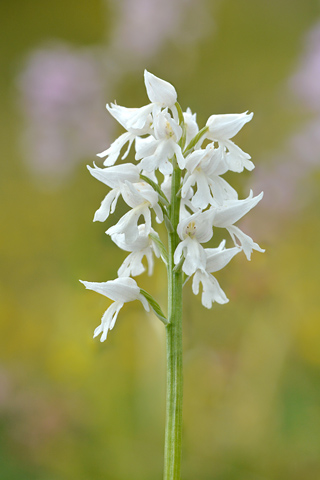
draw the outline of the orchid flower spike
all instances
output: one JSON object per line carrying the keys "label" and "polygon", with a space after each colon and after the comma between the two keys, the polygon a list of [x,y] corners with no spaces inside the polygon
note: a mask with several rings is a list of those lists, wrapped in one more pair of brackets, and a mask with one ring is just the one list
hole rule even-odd
{"label": "orchid flower spike", "polygon": [[[95,212],[94,221],[107,222],[115,211],[118,201],[122,198],[122,213],[113,224],[108,223],[106,232],[114,243],[127,255],[118,269],[119,278],[102,283],[82,282],[87,288],[99,292],[114,301],[103,316],[101,324],[95,331],[95,336],[101,334],[101,341],[106,339],[108,331],[113,328],[118,314],[124,303],[139,299],[147,311],[151,305],[152,310],[165,325],[169,322],[151,294],[140,289],[133,278],[144,273],[153,274],[155,257],[161,259],[167,267],[169,285],[173,285],[172,274],[192,278],[192,292],[197,295],[202,287],[201,302],[207,308],[211,308],[213,302],[223,304],[229,301],[213,274],[225,268],[234,257],[241,252],[250,260],[253,251],[265,251],[236,225],[240,220],[262,200],[263,192],[255,196],[251,190],[247,198],[239,199],[236,189],[223,177],[229,171],[241,173],[244,169],[251,170],[255,167],[250,156],[234,143],[234,137],[254,115],[247,111],[237,114],[212,114],[201,129],[197,122],[197,115],[188,108],[183,111],[177,100],[177,92],[172,84],[144,70],[144,82],[149,103],[138,108],[121,106],[114,102],[107,105],[107,111],[125,130],[108,148],[98,155],[103,161],[103,165],[88,166],[91,175],[105,186],[107,190],[99,208]],[[219,230],[219,238],[223,228],[231,245],[226,248],[226,239],[216,246],[214,233]],[[161,237],[164,228],[168,230],[168,249]],[[158,231],[156,226],[163,222],[165,227]]]}

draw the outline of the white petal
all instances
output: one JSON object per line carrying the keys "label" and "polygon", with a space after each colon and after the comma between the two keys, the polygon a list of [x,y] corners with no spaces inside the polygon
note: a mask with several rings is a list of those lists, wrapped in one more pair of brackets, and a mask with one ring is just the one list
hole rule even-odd
{"label": "white petal", "polygon": [[88,169],[92,176],[108,186],[112,188],[119,186],[119,184],[127,181],[132,182],[139,182],[140,178],[139,174],[140,170],[138,166],[131,163],[126,163],[120,165],[112,166],[105,168],[100,168],[95,165],[94,168],[87,166]]}
{"label": "white petal", "polygon": [[213,228],[212,230],[213,223],[214,213],[212,209],[210,209],[206,211],[199,214],[194,214],[199,216],[198,217],[197,221],[196,219],[196,224],[197,228],[196,235],[197,240],[201,243],[204,243],[208,241],[212,238],[213,232]]}
{"label": "white petal", "polygon": [[180,125],[170,116],[166,109],[158,114],[154,119],[153,125],[154,127],[154,135],[156,139],[160,140],[164,140],[172,138],[177,142],[181,137],[182,133],[182,129]]}
{"label": "white petal", "polygon": [[196,239],[187,238],[184,242],[184,250],[185,260],[183,264],[182,270],[189,276],[193,274],[197,269],[202,268],[204,269],[206,265],[206,257],[204,249]]}
{"label": "white petal", "polygon": [[171,196],[171,186],[172,180],[171,175],[165,175],[165,177],[161,185],[161,188],[167,199],[169,200]]}
{"label": "white petal", "polygon": [[232,248],[224,249],[225,250],[213,249],[217,251],[214,252],[210,249],[205,250],[207,257],[206,266],[206,270],[209,274],[220,270],[224,268],[231,260],[235,255],[241,251],[241,249],[237,247]]}
{"label": "white petal", "polygon": [[199,129],[198,125],[196,121],[196,114],[192,114],[191,109],[188,107],[186,111],[187,112],[183,112],[184,120],[186,128],[186,144],[187,146],[190,142],[195,136],[198,133]]}
{"label": "white petal", "polygon": [[181,190],[181,197],[184,198],[186,197],[189,190],[196,182],[196,175],[191,174],[191,175],[186,174],[183,181],[183,186]]}
{"label": "white petal", "polygon": [[213,177],[208,179],[208,182],[210,186],[214,201],[212,204],[213,205],[217,204],[219,206],[223,205],[224,202],[232,200],[238,200],[238,195],[235,189],[228,184],[224,179],[218,176]]}
{"label": "white petal", "polygon": [[255,250],[263,253],[265,250],[261,248],[258,244],[253,241],[252,238],[247,235],[238,228],[239,227],[233,226],[231,226],[227,228],[235,244],[236,245],[237,245],[236,238],[240,241],[240,245],[246,256],[248,260],[251,260],[251,254],[253,250]]}
{"label": "white petal", "polygon": [[181,240],[184,240],[189,234],[188,229],[189,225],[193,225],[193,236],[201,243],[207,242],[212,238],[213,232],[212,228],[212,224],[214,213],[213,209],[210,209],[204,212],[197,212],[182,219],[179,223],[177,228],[177,232]]}
{"label": "white petal", "polygon": [[[138,228],[139,235],[135,241],[131,243],[126,242],[124,234],[113,234],[111,237],[114,243],[121,249],[126,251],[133,252],[142,250],[146,248],[150,245],[150,241],[149,237],[145,233],[145,225],[143,224],[144,225],[139,225]],[[143,234],[142,232],[141,227],[143,227]]]}
{"label": "white petal", "polygon": [[152,118],[150,114],[152,110],[152,105],[148,105],[140,108],[129,108],[117,105],[111,103],[111,106],[107,105],[107,108],[111,115],[127,130],[131,133],[137,135],[141,135],[145,134],[150,133],[150,127],[152,120]]}
{"label": "white petal", "polygon": [[206,154],[206,151],[203,149],[197,149],[187,156],[185,160],[185,167],[191,174],[197,168]]}
{"label": "white petal", "polygon": [[168,175],[172,173],[173,169],[172,164],[168,161],[174,154],[173,146],[170,140],[157,140],[157,146],[153,154],[142,159],[139,165],[140,168],[145,170],[148,172],[153,172],[158,168],[163,175]]}
{"label": "white petal", "polygon": [[225,228],[231,226],[257,205],[257,203],[261,200],[263,196],[263,191],[258,196],[254,197],[252,195],[252,190],[246,200],[233,200],[227,203],[223,206],[215,209],[215,213],[213,223],[213,225],[221,228]]}
{"label": "white petal", "polygon": [[249,113],[245,112],[241,114],[236,114],[214,115],[210,116],[206,124],[209,128],[209,131],[206,137],[212,140],[224,140],[229,139],[236,135],[243,126],[252,119],[253,113],[247,114]]}
{"label": "white petal", "polygon": [[181,147],[176,143],[172,140],[173,146],[173,148],[172,149],[176,156],[177,161],[180,169],[184,169],[185,167],[185,159],[182,153]]}
{"label": "white petal", "polygon": [[177,94],[175,88],[169,83],[157,77],[146,70],[145,70],[144,74],[144,78],[147,94],[151,102],[158,103],[163,107],[172,107],[176,103],[177,99]]}
{"label": "white petal", "polygon": [[152,136],[149,136],[145,138],[136,137],[136,152],[135,159],[138,160],[151,155],[154,153],[158,145],[159,141],[157,140]]}
{"label": "white petal", "polygon": [[137,299],[140,292],[140,290],[135,281],[131,278],[127,277],[118,278],[117,279],[105,282],[93,282],[79,281],[84,284],[87,289],[92,290],[105,296],[109,298],[114,301],[117,301],[125,303]]}
{"label": "white petal", "polygon": [[216,301],[218,303],[223,304],[229,302],[225,294],[221,288],[217,280],[212,276],[201,270],[197,270],[193,278],[192,288],[193,292],[196,296],[199,292],[199,286],[201,282],[203,287],[202,298],[202,303],[205,307],[209,309],[212,307],[212,303]]}
{"label": "white petal", "polygon": [[[145,255],[147,259],[148,267],[148,274],[150,277],[153,273],[154,265],[153,253],[153,249],[151,248],[145,250]],[[160,257],[160,251],[158,256],[156,253],[157,257]]]}
{"label": "white petal", "polygon": [[230,171],[232,171],[241,173],[245,167],[248,171],[252,171],[255,167],[253,163],[250,159],[250,155],[244,152],[241,148],[236,145],[229,139],[225,144],[229,151],[225,156],[225,161]]}
{"label": "white petal", "polygon": [[208,180],[205,174],[201,171],[200,171],[196,173],[197,191],[193,197],[191,201],[193,205],[197,208],[205,209],[208,205],[211,202],[212,198],[211,192],[208,184]]}
{"label": "white petal", "polygon": [[113,328],[117,318],[119,312],[123,305],[123,303],[117,301],[110,305],[110,306],[104,314],[101,320],[101,325],[99,326],[95,329],[93,338],[97,337],[101,332],[102,334],[100,341],[102,342],[106,340],[109,329],[110,330]]}
{"label": "white petal", "polygon": [[109,228],[106,233],[111,236],[114,234],[124,234],[126,243],[130,243],[134,242],[137,238],[139,234],[138,226],[137,223],[144,209],[144,206],[137,206],[128,212],[120,218],[116,225]]}
{"label": "white petal", "polygon": [[141,274],[145,271],[145,268],[143,264],[142,265],[142,260],[144,256],[144,251],[140,252],[135,252],[128,255],[120,267],[117,272],[119,277],[137,276]]}
{"label": "white petal", "polygon": [[108,218],[109,214],[114,212],[117,202],[118,198],[120,194],[120,190],[118,188],[110,191],[106,196],[102,202],[100,207],[95,213],[93,221],[98,221],[103,222]]}
{"label": "white petal", "polygon": [[127,132],[119,136],[113,143],[112,143],[108,149],[96,155],[102,158],[107,157],[104,162],[104,166],[109,166],[114,165],[120,154],[121,150],[126,143],[130,141],[130,146],[135,136],[132,134]]}
{"label": "white petal", "polygon": [[174,253],[174,263],[177,264],[178,264],[181,258],[183,251],[184,248],[186,244],[186,241],[184,240],[178,244]]}
{"label": "white petal", "polygon": [[141,193],[136,186],[138,184],[133,184],[129,182],[125,182],[125,184],[121,186],[121,192],[123,199],[127,204],[129,207],[133,208],[137,207],[141,205],[146,201],[144,197]]}
{"label": "white petal", "polygon": [[142,304],[145,310],[148,312],[150,311],[150,307],[148,302],[146,298],[141,294],[139,294],[138,298]]}

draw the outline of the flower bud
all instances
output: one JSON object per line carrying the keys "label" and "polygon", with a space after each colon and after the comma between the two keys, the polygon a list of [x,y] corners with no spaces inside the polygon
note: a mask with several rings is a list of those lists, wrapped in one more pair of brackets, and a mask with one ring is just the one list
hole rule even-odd
{"label": "flower bud", "polygon": [[170,83],[163,80],[159,78],[145,70],[144,73],[144,79],[148,97],[152,103],[157,103],[161,105],[161,107],[167,107],[172,108],[177,101],[177,94],[175,89]]}
{"label": "flower bud", "polygon": [[249,113],[245,112],[241,114],[211,115],[207,121],[206,126],[210,128],[207,134],[207,138],[218,141],[230,139],[236,135],[244,125],[252,119],[253,113],[247,114]]}

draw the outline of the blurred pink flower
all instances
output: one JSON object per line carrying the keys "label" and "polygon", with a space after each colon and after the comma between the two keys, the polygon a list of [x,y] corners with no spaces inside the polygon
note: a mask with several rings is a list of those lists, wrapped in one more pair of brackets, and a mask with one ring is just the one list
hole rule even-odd
{"label": "blurred pink flower", "polygon": [[174,38],[174,42],[192,42],[203,36],[212,26],[210,21],[210,16],[206,14],[206,6],[204,0],[198,0],[196,6],[194,0],[119,0],[113,5],[116,10],[117,20],[110,47],[116,50],[121,50],[130,56],[134,51],[135,61],[138,58],[146,58],[150,57],[158,51],[164,44],[168,40]]}
{"label": "blurred pink flower", "polygon": [[308,180],[313,172],[320,168],[320,24],[316,24],[307,34],[304,42],[305,46],[303,54],[298,63],[298,68],[289,79],[287,84],[293,90],[295,97],[302,101],[304,108],[313,111],[314,116],[312,120],[308,120],[302,127],[285,140],[282,150],[266,159],[260,167],[258,161],[254,178],[254,189],[265,191],[265,197],[260,208],[260,220],[258,217],[246,219],[246,228],[250,230],[249,222],[256,224],[260,222],[260,229],[265,237],[272,238],[279,233],[288,220],[292,219],[307,206],[313,196],[313,189],[311,184],[307,185]]}
{"label": "blurred pink flower", "polygon": [[[105,149],[109,142],[110,118],[105,111],[106,98],[110,98],[111,92],[124,74],[137,68],[145,67],[146,60],[153,57],[170,39],[185,46],[196,41],[212,29],[211,15],[207,14],[207,1],[199,0],[196,7],[193,0],[120,0],[111,5],[113,9],[112,30],[107,44],[85,49],[75,48],[61,42],[34,50],[27,59],[18,80],[19,96],[24,118],[22,152],[32,173],[43,178],[61,181],[67,174],[71,173],[76,163],[94,156],[98,150]],[[108,15],[110,15],[110,4],[106,2]],[[193,15],[196,8],[197,15]]]}
{"label": "blurred pink flower", "polygon": [[58,178],[62,177],[71,170],[77,162],[93,155],[108,142],[108,117],[105,110],[104,79],[98,62],[91,52],[84,50],[78,50],[62,44],[37,49],[31,53],[18,80],[18,84],[25,122],[25,129],[23,141],[23,153],[27,160],[31,170],[40,175],[48,175]]}
{"label": "blurred pink flower", "polygon": [[301,59],[300,59],[298,71],[292,77],[289,82],[294,92],[304,103],[309,109],[319,111],[320,109],[320,22],[307,34],[305,41],[304,51]]}

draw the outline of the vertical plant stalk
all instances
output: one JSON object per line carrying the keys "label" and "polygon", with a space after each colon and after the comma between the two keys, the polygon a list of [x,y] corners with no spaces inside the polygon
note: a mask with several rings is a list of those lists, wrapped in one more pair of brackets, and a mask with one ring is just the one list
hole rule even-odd
{"label": "vertical plant stalk", "polygon": [[164,480],[180,480],[181,462],[182,418],[183,388],[182,342],[182,271],[174,271],[175,266],[173,257],[176,248],[180,240],[177,233],[177,226],[179,222],[179,216],[180,198],[177,194],[180,188],[181,172],[174,160],[174,168],[172,179],[170,213],[170,220],[174,230],[168,234],[169,257],[168,268],[168,319],[170,323],[166,327],[167,365],[166,421],[165,438],[164,469]]}

